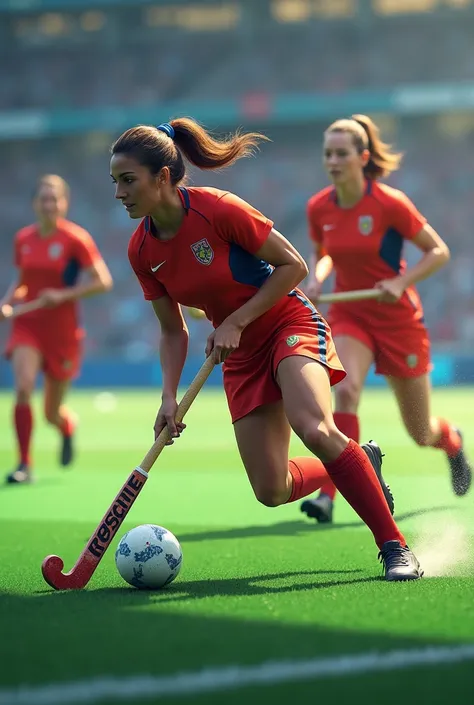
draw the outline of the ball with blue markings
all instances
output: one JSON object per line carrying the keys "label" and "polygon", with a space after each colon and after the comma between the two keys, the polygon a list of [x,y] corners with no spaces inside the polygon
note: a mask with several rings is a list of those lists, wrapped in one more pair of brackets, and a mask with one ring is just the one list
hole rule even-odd
{"label": "ball with blue markings", "polygon": [[177,538],[170,531],[163,527],[151,524],[145,524],[133,528],[122,537],[118,545],[115,555],[116,566],[119,573],[126,582],[135,587],[143,589],[159,589],[167,586],[172,583],[180,571],[182,563],[182,550]]}

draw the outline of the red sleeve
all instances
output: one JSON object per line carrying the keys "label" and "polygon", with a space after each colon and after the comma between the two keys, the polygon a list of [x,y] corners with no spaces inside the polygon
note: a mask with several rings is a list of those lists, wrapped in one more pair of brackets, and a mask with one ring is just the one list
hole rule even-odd
{"label": "red sleeve", "polygon": [[82,269],[88,269],[96,262],[102,258],[96,244],[90,234],[86,231],[81,229],[80,231],[74,231],[75,238],[74,255],[77,259]]}
{"label": "red sleeve", "polygon": [[214,216],[214,224],[217,234],[224,240],[238,244],[249,253],[254,254],[259,250],[266,241],[274,223],[245,201],[233,194],[227,193],[219,199]]}
{"label": "red sleeve", "polygon": [[134,272],[137,277],[143,291],[144,297],[146,300],[151,301],[159,299],[167,294],[166,288],[153,276],[152,272],[145,268],[141,262],[137,251],[136,251],[134,239],[133,237],[130,241],[128,251],[128,255],[131,266]]}
{"label": "red sleeve", "polygon": [[390,210],[391,221],[390,223],[405,239],[410,240],[414,238],[422,229],[427,222],[427,220],[417,209],[411,200],[403,192],[398,192],[396,196],[392,201],[392,206]]}
{"label": "red sleeve", "polygon": [[317,210],[312,199],[309,199],[307,206],[307,215],[309,239],[317,245],[317,254],[319,258],[324,257],[327,253],[323,243],[323,232],[317,217]]}

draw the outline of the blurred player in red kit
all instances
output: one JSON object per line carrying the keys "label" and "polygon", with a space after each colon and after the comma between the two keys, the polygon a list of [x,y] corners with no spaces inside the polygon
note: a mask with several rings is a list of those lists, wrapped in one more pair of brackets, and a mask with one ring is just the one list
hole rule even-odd
{"label": "blurred player in red kit", "polygon": [[[374,442],[361,447],[338,430],[332,418],[331,387],[346,375],[334,349],[329,327],[307,298],[296,287],[308,272],[301,254],[273,227],[272,221],[232,193],[204,187],[184,188],[186,174],[185,159],[201,169],[220,169],[251,153],[263,135],[238,133],[222,141],[214,138],[196,122],[185,117],[155,127],[139,126],[126,131],[112,146],[111,175],[116,186],[116,195],[133,219],[142,219],[129,244],[129,258],[147,300],[151,302],[161,327],[160,354],[163,376],[162,403],[154,425],[156,436],[167,424],[172,438],[179,436],[185,424],[175,422],[177,389],[187,354],[188,332],[179,304],[203,310],[215,329],[208,338],[206,352],[217,364],[223,362],[224,385],[240,455],[257,499],[269,507],[301,499],[320,487],[330,478],[372,531],[384,562],[386,580],[418,579],[423,572],[394,521],[389,507],[394,503],[381,475],[382,453]],[[288,460],[291,427],[314,455]]]}
{"label": "blurred player in red kit", "polygon": [[[452,486],[456,495],[464,495],[471,485],[471,470],[463,449],[462,435],[449,422],[431,415],[431,387],[429,373],[431,368],[429,335],[423,321],[422,306],[414,284],[432,275],[449,260],[449,249],[404,193],[378,181],[398,168],[401,158],[382,142],[376,124],[368,116],[356,115],[349,119],[336,120],[324,133],[324,165],[333,184],[309,199],[307,210],[310,236],[315,245],[315,255],[306,292],[312,301],[317,301],[323,283],[334,269],[336,277],[335,290],[339,292],[377,287],[383,293],[380,299],[356,302],[332,304],[328,316],[336,348],[347,374],[335,391],[335,423],[342,432],[355,441],[359,440],[359,423],[357,412],[364,383],[371,364],[375,363],[376,373],[385,376],[396,397],[403,422],[409,434],[418,445],[438,448],[445,452],[450,467]],[[327,522],[332,520],[335,485],[330,481],[321,488],[318,498],[304,501],[301,510],[318,521]],[[419,262],[408,270],[402,256],[404,240],[412,242],[424,254]]]}
{"label": "blurred player in red kit", "polygon": [[44,371],[44,411],[47,421],[58,428],[62,438],[60,463],[65,467],[73,461],[73,438],[75,423],[73,415],[63,404],[70,381],[79,373],[81,361],[81,344],[84,333],[78,322],[77,299],[107,291],[113,286],[110,273],[89,233],[77,225],[65,219],[69,200],[69,187],[63,179],[56,175],[47,175],[40,178],[34,199],[37,223],[21,229],[15,236],[14,247],[15,265],[19,272],[17,281],[12,285],[1,301],[0,317],[6,313],[6,307],[18,300],[18,293],[25,292],[24,301],[40,299],[44,308],[19,317],[13,321],[6,354],[12,361],[15,381],[16,397],[14,412],[14,423],[19,451],[19,460],[16,469],[6,478],[9,483],[29,482],[33,478],[30,447],[33,428],[31,398],[39,371]]}

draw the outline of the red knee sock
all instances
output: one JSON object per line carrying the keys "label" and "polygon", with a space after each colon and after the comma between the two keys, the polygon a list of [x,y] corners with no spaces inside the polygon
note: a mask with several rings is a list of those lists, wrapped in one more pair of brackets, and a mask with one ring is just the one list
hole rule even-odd
{"label": "red knee sock", "polygon": [[75,427],[75,423],[73,419],[69,414],[65,413],[65,414],[61,416],[61,419],[59,427],[61,433],[65,436],[70,436],[74,433]]}
{"label": "red knee sock", "polygon": [[446,420],[439,418],[438,421],[441,433],[441,438],[432,446],[442,450],[450,457],[454,457],[459,452],[462,443],[459,435],[456,431]]}
{"label": "red knee sock", "polygon": [[312,457],[298,457],[289,460],[289,471],[293,479],[293,486],[291,495],[287,503],[298,500],[314,492],[321,487],[324,483],[328,481],[328,474],[323,464],[318,458]]}
{"label": "red knee sock", "polygon": [[339,491],[371,530],[380,549],[387,540],[399,540],[402,545],[406,545],[405,539],[399,530],[390,512],[379,482],[375,472],[367,456],[358,444],[351,440],[348,445],[337,459],[324,465]]}
{"label": "red knee sock", "polygon": [[33,427],[33,417],[30,404],[16,404],[14,410],[14,419],[18,445],[20,456],[20,462],[29,465],[30,463],[30,445]]}
{"label": "red knee sock", "polygon": [[[337,427],[344,435],[358,443],[359,443],[360,433],[359,420],[356,414],[340,412],[334,412],[334,421]],[[329,477],[328,481],[321,486],[320,494],[327,494],[333,501],[336,494],[336,487]]]}

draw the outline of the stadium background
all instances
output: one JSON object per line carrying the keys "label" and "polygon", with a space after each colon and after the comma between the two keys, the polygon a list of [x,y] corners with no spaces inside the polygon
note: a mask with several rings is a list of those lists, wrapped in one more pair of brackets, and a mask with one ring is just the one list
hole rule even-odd
{"label": "stadium background", "polygon": [[[48,171],[61,174],[73,190],[70,217],[88,229],[96,239],[114,275],[114,292],[82,304],[87,332],[87,362],[78,385],[91,386],[149,385],[161,382],[157,355],[158,329],[129,266],[125,249],[135,225],[115,199],[108,171],[109,146],[120,131],[140,122],[156,124],[177,115],[190,114],[218,132],[240,127],[264,131],[274,141],[264,145],[258,159],[242,161],[228,171],[212,174],[191,172],[191,183],[216,186],[238,193],[274,220],[276,225],[306,256],[310,251],[305,222],[305,203],[312,193],[326,184],[320,158],[321,134],[330,120],[356,112],[368,113],[378,121],[386,137],[407,153],[402,170],[389,181],[406,191],[449,244],[453,257],[448,267],[420,287],[436,354],[435,384],[474,382],[474,249],[472,245],[474,161],[474,0],[233,0],[225,1],[153,0],[0,0],[0,90],[1,190],[0,279],[3,292],[12,279],[12,239],[15,231],[33,219],[29,204],[36,177]],[[201,364],[209,324],[190,320],[190,356],[185,379]],[[0,387],[12,384],[9,366],[0,362]],[[0,343],[4,342],[7,326],[1,326]],[[409,261],[418,254],[408,250]]]}

